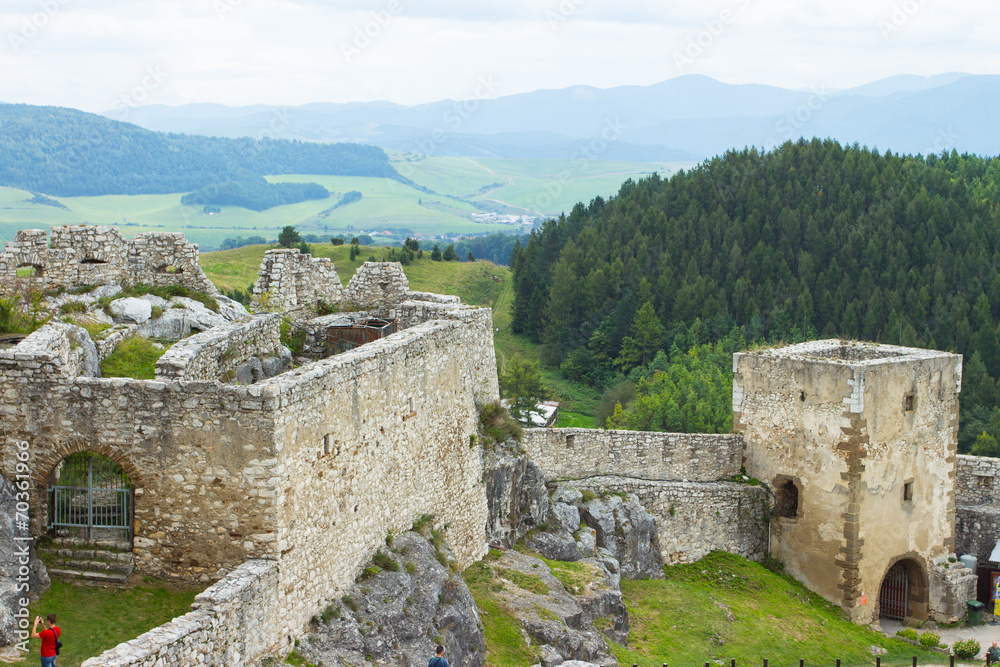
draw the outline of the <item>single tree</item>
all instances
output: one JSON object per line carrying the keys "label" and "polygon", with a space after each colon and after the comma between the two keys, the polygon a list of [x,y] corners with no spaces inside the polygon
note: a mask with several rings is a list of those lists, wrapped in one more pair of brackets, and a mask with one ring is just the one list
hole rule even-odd
{"label": "single tree", "polygon": [[342,246],[344,243],[344,239],[339,237],[333,237],[331,240],[331,244],[334,246]]}
{"label": "single tree", "polygon": [[469,251],[467,257],[467,261],[469,262],[473,262],[476,260],[472,251]]}
{"label": "single tree", "polygon": [[508,410],[515,419],[523,423],[530,423],[533,414],[541,414],[537,404],[548,397],[548,393],[541,376],[537,363],[530,363],[515,355],[508,361],[500,377],[501,394],[504,398],[509,400]]}
{"label": "single tree", "polygon": [[455,261],[457,258],[454,247],[454,244],[449,244],[445,249],[441,258],[445,261]]}
{"label": "single tree", "polygon": [[301,238],[294,226],[284,226],[278,237],[278,244],[285,248],[290,248],[300,243],[301,242]]}
{"label": "single tree", "polygon": [[432,249],[431,258],[434,261],[442,261],[442,253],[438,245],[436,243]]}
{"label": "single tree", "polygon": [[311,254],[311,247],[304,239],[298,244],[298,248],[301,254]]}

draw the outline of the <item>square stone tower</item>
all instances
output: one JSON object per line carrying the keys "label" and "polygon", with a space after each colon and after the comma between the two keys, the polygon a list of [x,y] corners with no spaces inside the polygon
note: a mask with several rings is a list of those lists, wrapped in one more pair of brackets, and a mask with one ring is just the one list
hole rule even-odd
{"label": "square stone tower", "polygon": [[792,575],[829,600],[841,606],[855,622],[868,623],[882,616],[922,618],[952,616],[960,601],[949,599],[961,593],[945,590],[952,575],[934,564],[954,552],[954,492],[962,356],[920,349],[833,340],[825,340],[734,355],[734,424],[744,434],[746,470],[774,491],[775,514],[770,527],[770,551]]}

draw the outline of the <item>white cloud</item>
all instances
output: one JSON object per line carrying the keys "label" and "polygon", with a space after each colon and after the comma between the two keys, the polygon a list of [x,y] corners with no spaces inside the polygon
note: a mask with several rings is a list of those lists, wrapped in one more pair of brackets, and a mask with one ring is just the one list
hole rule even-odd
{"label": "white cloud", "polygon": [[[94,111],[107,109],[142,86],[150,67],[167,73],[155,88],[140,94],[144,103],[300,104],[309,102],[387,99],[408,104],[471,96],[480,77],[491,76],[499,83],[498,95],[584,84],[600,87],[654,83],[681,74],[700,73],[733,83],[757,82],[796,88],[842,88],[901,73],[928,75],[948,71],[1000,73],[1000,15],[982,0],[841,0],[836,3],[804,3],[794,0],[723,0],[668,2],[649,0],[509,0],[486,3],[450,0],[7,0],[0,7],[0,97],[3,101],[72,106]],[[678,57],[693,43],[700,45],[698,56],[678,67]]]}

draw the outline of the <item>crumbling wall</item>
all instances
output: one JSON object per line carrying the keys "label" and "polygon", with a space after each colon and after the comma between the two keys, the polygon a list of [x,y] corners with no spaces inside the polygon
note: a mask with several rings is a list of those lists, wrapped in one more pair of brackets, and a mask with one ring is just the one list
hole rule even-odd
{"label": "crumbling wall", "polygon": [[309,253],[302,254],[298,249],[274,249],[265,252],[253,291],[253,310],[265,310],[273,312],[315,308],[320,300],[332,305],[344,300],[344,291],[333,263],[327,258],[315,258]]}
{"label": "crumbling wall", "polygon": [[[182,233],[143,233],[130,240],[123,238],[116,227],[79,225],[52,228],[51,246],[45,230],[22,230],[17,232],[14,242],[7,242],[0,256],[0,293],[8,294],[25,287],[46,290],[84,285],[124,284],[128,285],[145,284],[156,286],[183,285],[194,291],[216,294],[217,290],[204,274],[198,262],[198,246],[187,241]],[[17,278],[17,269],[32,266],[36,272],[33,276]]]}
{"label": "crumbling wall", "polygon": [[83,667],[120,667],[145,666],[168,667],[254,665],[280,648],[284,643],[278,636],[275,621],[282,613],[282,602],[279,590],[279,565],[276,561],[250,560],[196,597],[190,612],[84,662]]}
{"label": "crumbling wall", "polygon": [[544,471],[547,479],[573,479],[594,475],[615,475],[660,480],[717,481],[738,475],[742,464],[743,440],[741,435],[682,434],[570,428],[559,429],[534,428],[525,430],[522,444],[527,453]]}
{"label": "crumbling wall", "polygon": [[163,380],[180,380],[192,382],[228,381],[237,368],[258,355],[280,356],[280,315],[257,315],[250,320],[213,328],[182,340],[173,345],[156,363],[156,378]]}
{"label": "crumbling wall", "polygon": [[957,459],[957,468],[955,486],[955,501],[957,505],[981,505],[985,503],[992,504],[1000,495],[1000,458],[959,455]]}
{"label": "crumbling wall", "polygon": [[365,262],[357,270],[344,292],[345,300],[374,311],[382,312],[405,300],[409,290],[409,283],[399,262]]}

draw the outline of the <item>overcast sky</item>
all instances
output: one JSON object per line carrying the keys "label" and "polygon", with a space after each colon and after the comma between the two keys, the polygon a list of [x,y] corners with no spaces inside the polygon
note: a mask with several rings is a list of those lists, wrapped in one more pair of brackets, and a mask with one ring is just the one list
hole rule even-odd
{"label": "overcast sky", "polygon": [[0,0],[0,101],[60,105],[98,112],[126,104],[215,102],[231,105],[387,100],[409,104],[482,95],[496,96],[582,84],[605,88],[630,84],[647,85],[684,74],[701,73],[729,83],[762,83],[795,88],[846,88],[896,74],[929,75],[954,71],[1000,74],[1000,10],[985,0],[507,0],[101,0]]}

